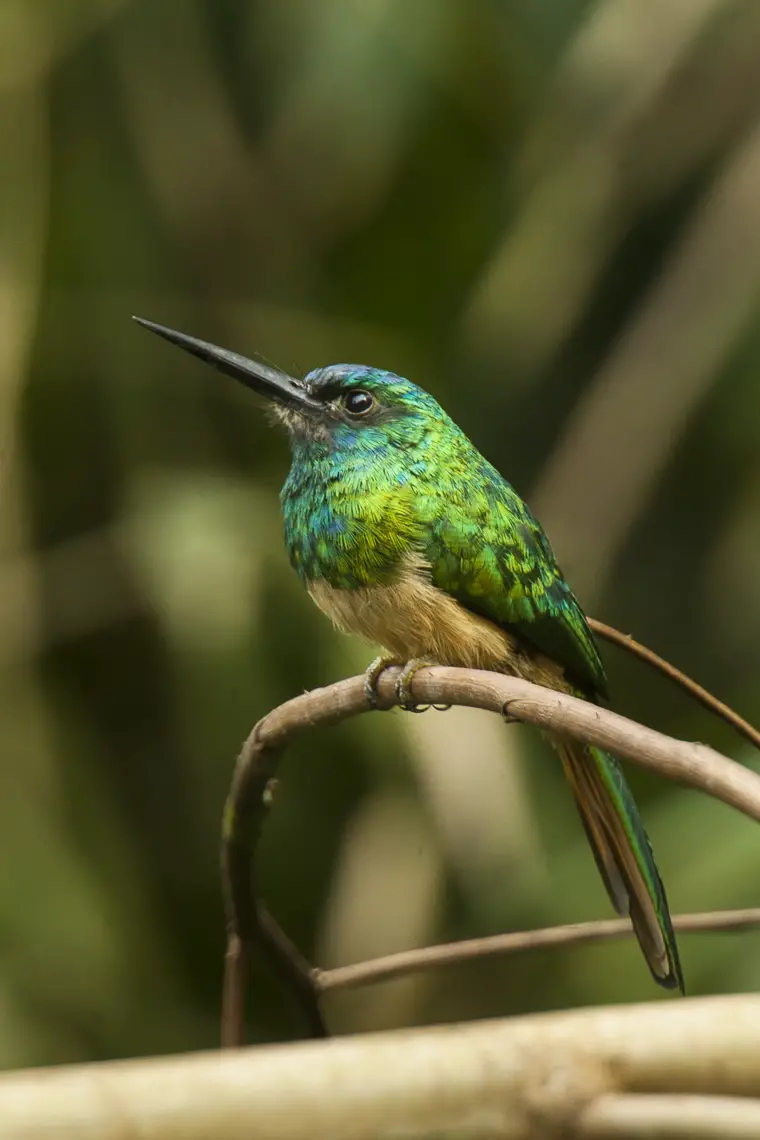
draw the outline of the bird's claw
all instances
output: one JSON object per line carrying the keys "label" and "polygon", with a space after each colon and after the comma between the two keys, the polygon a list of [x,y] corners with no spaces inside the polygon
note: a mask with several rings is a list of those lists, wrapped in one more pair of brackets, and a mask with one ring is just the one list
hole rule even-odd
{"label": "bird's claw", "polygon": [[371,709],[377,709],[378,704],[377,685],[380,676],[388,667],[400,664],[396,657],[385,654],[379,654],[370,664],[364,672],[364,694]]}
{"label": "bird's claw", "polygon": [[509,700],[502,705],[501,714],[504,723],[508,725],[517,723],[521,723],[520,718],[517,716],[511,714],[509,710]]}
{"label": "bird's claw", "polygon": [[[396,695],[400,707],[406,711],[417,713],[422,713],[432,707],[444,712],[450,705],[422,705],[416,702],[412,694],[411,683],[415,674],[421,669],[436,664],[432,659],[422,657],[412,659],[404,665],[396,684]],[[364,692],[370,708],[376,709],[378,704],[377,685],[380,675],[389,667],[401,664],[397,658],[391,655],[381,654],[373,660],[364,672]]]}
{"label": "bird's claw", "polygon": [[433,665],[436,663],[427,657],[412,658],[404,667],[396,683],[396,694],[400,707],[406,711],[416,713],[426,712],[431,706],[417,703],[413,697],[411,683],[414,676],[420,669]]}

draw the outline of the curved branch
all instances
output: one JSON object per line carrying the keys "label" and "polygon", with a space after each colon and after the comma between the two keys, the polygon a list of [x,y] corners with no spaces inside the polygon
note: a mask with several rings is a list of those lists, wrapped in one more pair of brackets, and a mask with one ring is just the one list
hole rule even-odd
{"label": "curved branch", "polygon": [[[222,1022],[222,1044],[233,1047],[243,1043],[244,1005],[248,960],[253,943],[258,939],[299,1000],[313,1036],[324,1036],[327,1030],[319,1007],[319,972],[310,966],[255,898],[255,854],[261,827],[273,793],[273,781],[280,751],[296,734],[320,724],[330,724],[369,710],[362,675],[299,696],[278,707],[257,724],[245,744],[239,758],[225,812],[222,853],[228,923],[228,936]],[[615,713],[513,677],[495,673],[439,667],[421,669],[413,679],[414,697],[427,704],[454,704],[476,707],[606,748],[653,771],[703,791],[760,822],[760,776],[702,744],[674,740]],[[399,669],[388,669],[381,675],[377,687],[379,709],[390,709],[397,703],[395,688]]]}
{"label": "curved branch", "polygon": [[[325,1037],[327,1032],[313,986],[312,968],[258,900],[255,888],[255,854],[264,818],[274,795],[274,773],[283,741],[270,733],[272,718],[288,706],[282,705],[257,724],[249,735],[239,756],[224,811],[222,841],[222,876],[228,931],[222,998],[221,1043],[223,1048],[241,1046],[245,1039],[245,998],[251,951],[257,939],[298,999],[313,1037]],[[290,735],[307,726],[308,721],[299,725],[293,724],[285,735]]]}
{"label": "curved branch", "polygon": [[[525,931],[518,931],[399,952],[379,958],[328,970],[314,969],[314,985],[319,993],[376,984],[423,970],[460,964],[469,961],[567,945],[611,940],[630,936],[634,933],[628,918],[559,925]],[[760,907],[736,910],[674,915],[672,921],[676,932],[735,932],[760,927]]]}
{"label": "curved branch", "polygon": [[682,688],[708,710],[729,724],[755,747],[760,749],[760,731],[698,683],[647,647],[630,636],[596,619],[588,618],[588,623],[594,633],[611,643],[635,656],[663,674]]}

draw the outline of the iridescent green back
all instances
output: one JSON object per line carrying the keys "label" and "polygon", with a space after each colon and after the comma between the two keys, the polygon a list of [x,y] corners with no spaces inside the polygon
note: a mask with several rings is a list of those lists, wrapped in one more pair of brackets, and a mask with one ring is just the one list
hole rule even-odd
{"label": "iridescent green back", "polygon": [[582,610],[557,565],[551,546],[537,520],[507,481],[471,446],[468,472],[450,474],[441,491],[420,507],[424,511],[426,536],[425,555],[432,568],[434,583],[469,609],[517,633],[565,668],[568,678],[586,695],[606,694],[606,679],[600,657]]}

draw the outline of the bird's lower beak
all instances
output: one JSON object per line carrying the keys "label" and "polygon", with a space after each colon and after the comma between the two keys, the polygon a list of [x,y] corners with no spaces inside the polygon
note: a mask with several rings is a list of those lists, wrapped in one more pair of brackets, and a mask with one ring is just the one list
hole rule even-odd
{"label": "bird's lower beak", "polygon": [[136,316],[132,317],[137,323],[190,353],[222,372],[234,378],[254,391],[281,405],[303,411],[319,409],[321,405],[311,397],[303,382],[266,365],[253,361],[233,352]]}

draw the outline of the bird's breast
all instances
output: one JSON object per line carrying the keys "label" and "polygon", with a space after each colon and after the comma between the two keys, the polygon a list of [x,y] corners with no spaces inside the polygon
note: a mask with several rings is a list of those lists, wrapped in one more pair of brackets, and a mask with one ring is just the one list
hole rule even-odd
{"label": "bird's breast", "polygon": [[392,485],[377,479],[361,479],[347,461],[339,479],[292,469],[282,493],[285,541],[291,563],[305,584],[315,581],[329,583],[332,588],[347,590],[385,585],[395,582],[400,561],[419,544],[419,523],[414,495],[408,486]]}
{"label": "bird's breast", "polygon": [[414,556],[407,556],[400,565],[394,581],[383,585],[349,589],[336,588],[323,580],[308,582],[308,590],[315,603],[341,629],[382,647],[403,661],[418,657],[429,657],[441,664],[464,667],[518,672],[517,661],[525,655],[510,634],[461,606],[452,596],[434,586],[422,561]]}

